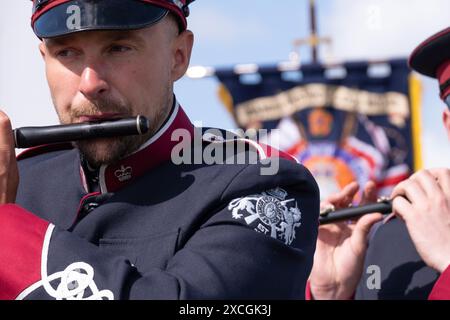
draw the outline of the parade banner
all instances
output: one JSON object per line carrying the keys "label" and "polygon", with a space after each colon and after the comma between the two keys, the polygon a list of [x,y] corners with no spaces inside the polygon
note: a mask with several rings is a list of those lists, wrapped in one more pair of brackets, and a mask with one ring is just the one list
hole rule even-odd
{"label": "parade banner", "polygon": [[406,60],[398,59],[381,63],[351,62],[330,68],[317,64],[301,66],[299,70],[281,71],[279,67],[259,67],[252,73],[238,73],[234,70],[216,70],[216,75],[222,84],[220,94],[222,100],[233,116],[238,127],[244,129],[267,129],[269,133],[258,139],[291,154],[310,170],[319,184],[322,199],[339,190],[352,181],[356,181],[362,186],[369,180],[375,180],[379,195],[389,195],[393,187],[421,166],[420,145],[419,141],[420,133],[420,83],[410,72]]}

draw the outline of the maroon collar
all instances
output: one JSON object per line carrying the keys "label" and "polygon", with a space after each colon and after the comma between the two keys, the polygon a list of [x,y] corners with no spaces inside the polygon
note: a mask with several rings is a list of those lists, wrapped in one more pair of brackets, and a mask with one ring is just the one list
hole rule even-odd
{"label": "maroon collar", "polygon": [[[101,193],[114,192],[133,182],[136,179],[141,176],[149,170],[156,167],[170,159],[173,147],[177,145],[180,141],[172,141],[172,133],[177,129],[184,129],[188,131],[193,138],[195,128],[180,105],[176,101],[174,109],[165,125],[137,151],[129,156],[114,164],[101,166],[99,172],[99,182]],[[82,179],[85,183],[85,177],[82,173]]]}

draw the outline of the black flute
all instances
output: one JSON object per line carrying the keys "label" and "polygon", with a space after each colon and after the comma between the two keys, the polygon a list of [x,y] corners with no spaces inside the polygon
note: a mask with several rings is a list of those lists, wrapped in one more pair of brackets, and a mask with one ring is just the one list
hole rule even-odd
{"label": "black flute", "polygon": [[96,138],[105,138],[118,136],[135,135],[141,135],[147,133],[149,129],[149,122],[147,118],[140,115],[136,117],[126,118],[101,122],[92,122],[72,124],[37,127],[23,127],[13,130],[15,143],[15,148],[27,148],[45,144],[68,142]]}
{"label": "black flute", "polygon": [[379,202],[360,206],[350,207],[342,209],[334,210],[329,210],[321,213],[319,218],[319,222],[321,225],[335,222],[344,220],[348,220],[357,217],[370,213],[379,212],[383,214],[392,213],[392,200],[380,200]]}

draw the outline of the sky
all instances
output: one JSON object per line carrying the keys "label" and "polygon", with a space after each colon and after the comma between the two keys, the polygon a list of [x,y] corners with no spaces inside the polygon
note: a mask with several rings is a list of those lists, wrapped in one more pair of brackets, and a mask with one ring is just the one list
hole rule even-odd
{"label": "sky", "polygon": [[[196,0],[191,6],[191,14],[188,19],[189,27],[195,34],[195,43],[190,66],[232,67],[237,64],[254,63],[268,65],[288,60],[293,48],[294,40],[307,37],[309,31],[308,0],[226,0]],[[319,35],[331,38],[333,43],[320,49],[319,60],[338,62],[367,59],[380,60],[395,58],[405,58],[423,39],[450,25],[450,0],[316,0],[318,29]],[[53,108],[45,77],[44,66],[37,47],[39,42],[30,28],[31,1],[2,1],[0,13],[0,106],[10,117],[14,127],[57,124],[58,120]],[[204,125],[229,129],[235,128],[233,121],[217,97],[218,81],[213,77],[194,79],[184,77],[175,84],[175,93],[191,119]],[[450,143],[447,138],[442,123],[442,112],[446,106],[438,98],[437,81],[420,76],[423,86],[422,117],[422,141],[424,167],[450,166]],[[303,63],[310,62],[310,52],[306,47],[299,51]]]}

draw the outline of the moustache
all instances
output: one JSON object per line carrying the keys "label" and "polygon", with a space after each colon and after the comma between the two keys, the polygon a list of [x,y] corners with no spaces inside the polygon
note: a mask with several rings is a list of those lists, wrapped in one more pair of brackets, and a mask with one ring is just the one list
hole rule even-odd
{"label": "moustache", "polygon": [[77,105],[72,105],[70,115],[72,120],[82,116],[94,116],[100,114],[120,114],[123,116],[132,116],[131,107],[125,104],[109,99],[107,99],[97,101],[85,103]]}

